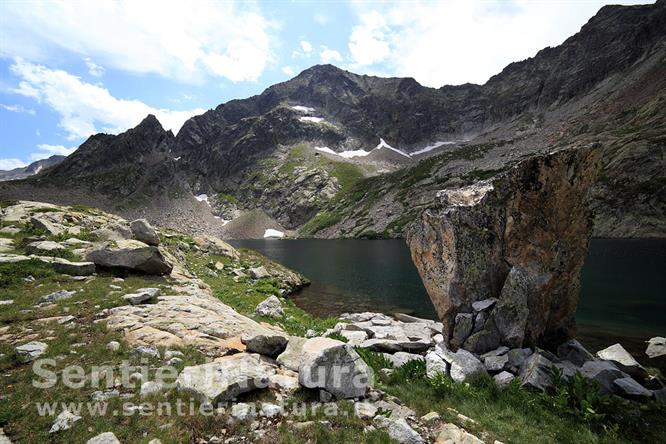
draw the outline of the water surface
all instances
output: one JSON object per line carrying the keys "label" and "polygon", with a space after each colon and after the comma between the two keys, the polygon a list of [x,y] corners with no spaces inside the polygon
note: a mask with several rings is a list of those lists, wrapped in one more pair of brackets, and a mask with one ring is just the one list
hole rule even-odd
{"label": "water surface", "polygon": [[[338,315],[344,312],[372,311],[388,313],[403,312],[435,320],[436,314],[413,263],[404,240],[304,240],[254,240],[232,241],[233,245],[253,249],[307,276],[313,284],[292,296],[295,303],[307,311],[322,316]],[[581,278],[581,292],[577,315],[579,327],[579,339],[594,351],[619,341],[634,353],[643,352],[645,340],[656,335],[666,336],[666,240],[636,240],[592,239]]]}

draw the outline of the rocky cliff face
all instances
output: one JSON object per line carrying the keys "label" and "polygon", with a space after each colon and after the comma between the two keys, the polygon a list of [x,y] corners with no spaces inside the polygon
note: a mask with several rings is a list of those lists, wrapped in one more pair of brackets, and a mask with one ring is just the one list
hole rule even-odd
{"label": "rocky cliff face", "polygon": [[591,213],[587,204],[587,196],[598,172],[598,155],[592,147],[575,147],[531,158],[493,179],[460,188],[446,189],[438,193],[436,203],[424,211],[420,217],[407,231],[407,240],[414,261],[442,321],[450,344],[479,353],[487,352],[500,346],[519,347],[523,345],[556,346],[572,335],[579,288],[579,275],[585,256],[592,225]]}
{"label": "rocky cliff face", "polygon": [[[234,206],[200,208],[212,220],[238,211],[260,210],[288,229],[319,237],[401,237],[407,224],[432,203],[437,189],[466,185],[508,169],[525,158],[575,144],[602,143],[603,172],[594,188],[595,236],[666,236],[666,168],[664,152],[666,81],[666,0],[651,5],[603,7],[579,32],[557,47],[544,49],[529,59],[511,64],[485,84],[427,88],[408,78],[382,78],[354,74],[329,65],[313,66],[285,83],[273,85],[257,96],[225,103],[186,122],[176,136],[164,130],[152,115],[131,131],[115,136],[102,134],[93,136],[56,168],[28,184],[42,187],[26,195],[20,183],[0,185],[1,197],[49,196],[45,189],[81,188],[83,194],[95,193],[95,201],[109,199],[122,209],[161,203],[162,224],[168,225],[169,200],[176,196],[193,201],[196,194],[231,196]],[[371,155],[351,158],[335,154],[351,150],[373,151]],[[223,234],[221,225],[209,229],[215,234]],[[296,147],[305,155],[289,156]],[[188,225],[196,225],[198,219],[189,216]]]}
{"label": "rocky cliff face", "polygon": [[66,158],[65,156],[59,155],[53,155],[48,158],[39,160],[32,163],[25,167],[17,168],[5,171],[0,171],[0,181],[15,180],[26,178],[37,174],[50,167],[59,163]]}

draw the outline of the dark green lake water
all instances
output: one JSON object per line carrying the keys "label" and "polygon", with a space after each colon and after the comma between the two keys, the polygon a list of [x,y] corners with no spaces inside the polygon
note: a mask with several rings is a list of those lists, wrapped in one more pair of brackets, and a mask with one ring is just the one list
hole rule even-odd
{"label": "dark green lake water", "polygon": [[[387,313],[402,312],[426,318],[436,318],[435,312],[411,259],[404,240],[309,240],[254,240],[232,241],[235,246],[253,249],[303,274],[312,281],[312,285],[291,297],[295,303],[307,311],[321,316],[338,315],[344,312],[374,311]],[[578,309],[579,338],[593,350],[619,341],[632,350],[644,350],[644,341],[653,336],[666,334],[666,240],[627,240],[593,239],[583,271],[581,294]]]}

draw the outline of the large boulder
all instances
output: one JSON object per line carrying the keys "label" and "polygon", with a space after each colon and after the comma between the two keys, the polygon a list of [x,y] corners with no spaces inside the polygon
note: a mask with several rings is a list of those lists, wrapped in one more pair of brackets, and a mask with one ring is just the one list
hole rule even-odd
{"label": "large boulder", "polygon": [[173,267],[166,259],[158,247],[148,245],[142,242],[134,240],[118,240],[88,253],[87,259],[99,266],[111,268],[120,268],[143,272],[143,273],[159,275],[170,274]]}
{"label": "large boulder", "polygon": [[318,337],[310,339],[304,343],[302,356],[299,368],[299,382],[306,388],[322,388],[339,399],[352,398],[364,396],[371,382],[373,375],[372,371],[353,348],[346,344],[339,341],[327,338]]}
{"label": "large boulder", "polygon": [[176,383],[178,389],[195,395],[200,401],[215,404],[230,400],[242,393],[269,387],[269,377],[274,371],[271,365],[264,361],[260,356],[254,354],[240,353],[219,358],[213,362],[200,365],[185,367],[178,377]]}
{"label": "large boulder", "polygon": [[146,219],[138,219],[130,222],[130,228],[133,235],[136,240],[143,242],[149,245],[155,246],[159,245],[159,237],[156,231],[150,224]]}
{"label": "large boulder", "polygon": [[603,390],[608,393],[613,393],[617,391],[614,384],[615,380],[628,377],[628,375],[620,370],[616,365],[608,361],[587,361],[581,369],[581,375],[598,383]]}
{"label": "large boulder", "polygon": [[471,313],[475,303],[492,298],[498,299],[494,307],[487,307],[485,311],[499,330],[501,343],[508,346],[537,345],[553,349],[574,334],[579,285],[579,276],[586,254],[592,219],[587,203],[587,194],[597,175],[599,164],[594,148],[578,146],[532,157],[491,179],[461,188],[439,191],[434,202],[407,230],[407,240],[413,260],[443,324],[445,338],[452,339],[456,316],[460,313]]}
{"label": "large boulder", "polygon": [[272,318],[280,318],[284,316],[284,310],[281,302],[277,296],[273,295],[267,298],[256,306],[255,313],[261,316],[264,316]]}
{"label": "large boulder", "polygon": [[521,386],[536,391],[545,391],[553,387],[552,379],[553,371],[553,363],[548,359],[539,353],[533,353],[522,365],[520,374]]}
{"label": "large boulder", "polygon": [[642,379],[647,378],[648,374],[644,367],[640,365],[628,351],[620,344],[617,343],[597,352],[596,355],[601,359],[613,362],[621,370],[634,377]]}
{"label": "large boulder", "polygon": [[267,332],[252,332],[246,333],[241,336],[241,341],[246,347],[248,352],[256,353],[274,358],[281,354],[286,348],[288,342],[288,338],[282,334],[275,332],[269,331]]}

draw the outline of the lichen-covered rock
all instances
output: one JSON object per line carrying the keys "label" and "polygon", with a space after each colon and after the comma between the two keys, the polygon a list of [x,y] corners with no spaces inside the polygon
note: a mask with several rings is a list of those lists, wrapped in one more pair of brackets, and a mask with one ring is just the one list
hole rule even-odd
{"label": "lichen-covered rock", "polygon": [[284,316],[284,310],[280,301],[276,296],[272,295],[267,298],[256,306],[255,311],[257,315],[273,318],[279,318]]}
{"label": "lichen-covered rock", "polygon": [[98,249],[91,251],[86,258],[99,266],[113,268],[121,268],[143,272],[149,274],[163,275],[171,273],[173,266],[166,259],[160,250],[156,247],[134,240],[119,240],[114,243],[110,243]]}
{"label": "lichen-covered rock", "polygon": [[594,148],[586,146],[570,148],[532,157],[492,179],[462,188],[439,191],[435,204],[423,212],[407,231],[407,240],[413,260],[422,278],[427,291],[444,325],[444,337],[452,338],[457,313],[472,312],[474,303],[492,298],[498,298],[496,305],[488,308],[490,318],[494,319],[503,344],[513,347],[533,344],[555,347],[573,335],[579,286],[579,274],[585,258],[591,226],[591,216],[587,203],[587,194],[598,172],[598,160]]}

